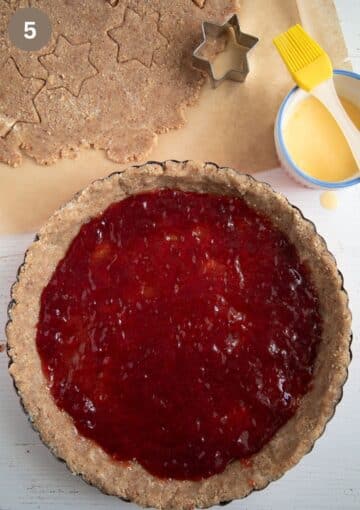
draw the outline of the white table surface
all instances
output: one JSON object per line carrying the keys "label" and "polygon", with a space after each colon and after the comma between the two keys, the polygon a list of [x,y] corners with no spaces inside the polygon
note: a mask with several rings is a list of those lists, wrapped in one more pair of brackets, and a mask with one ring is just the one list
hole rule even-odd
{"label": "white table surface", "polygon": [[[359,312],[360,302],[360,186],[338,192],[340,204],[336,211],[325,210],[320,206],[319,199],[320,192],[316,190],[306,190],[298,186],[286,177],[280,169],[258,175],[287,196],[292,203],[300,207],[305,215],[315,222],[319,231],[325,238],[343,273],[353,313],[353,326],[354,338],[352,346],[353,357],[343,397],[334,417],[327,427],[326,432],[317,442],[312,452],[282,478],[261,492],[254,493],[244,500],[232,503],[227,509],[258,510],[360,510],[360,347],[359,343],[360,319]],[[101,493],[70,473],[63,463],[58,462],[41,442],[29,425],[21,409],[7,372],[7,355],[0,352],[0,510],[49,509],[60,510],[74,507],[78,510],[97,508],[130,510],[137,507]],[[6,310],[9,299],[9,289],[14,280],[17,268],[23,258],[24,251],[33,238],[33,233],[28,235],[0,237],[0,341],[4,336],[4,328],[7,318]],[[360,0],[335,0],[354,70],[360,73]]]}

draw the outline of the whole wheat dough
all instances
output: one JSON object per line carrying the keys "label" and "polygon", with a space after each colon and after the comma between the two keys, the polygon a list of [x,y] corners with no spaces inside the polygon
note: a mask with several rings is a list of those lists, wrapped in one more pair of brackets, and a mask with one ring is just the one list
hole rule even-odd
{"label": "whole wheat dough", "polygon": [[[23,153],[33,158],[40,164],[49,164],[61,157],[73,157],[81,146],[105,149],[107,156],[118,163],[142,158],[151,150],[157,134],[181,127],[184,123],[183,109],[194,103],[198,97],[203,78],[191,65],[191,53],[201,39],[201,21],[206,20],[221,22],[237,9],[237,0],[85,0],[58,0],[52,3],[47,0],[11,1],[0,0],[0,141],[0,160],[14,166],[21,163]],[[37,52],[21,51],[12,46],[7,36],[7,28],[10,17],[16,9],[30,4],[48,13],[52,27],[52,36],[49,45]]]}

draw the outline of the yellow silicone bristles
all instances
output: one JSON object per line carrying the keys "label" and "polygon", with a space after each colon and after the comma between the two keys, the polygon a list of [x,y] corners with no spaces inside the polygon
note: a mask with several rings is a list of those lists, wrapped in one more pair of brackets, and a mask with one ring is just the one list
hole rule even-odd
{"label": "yellow silicone bristles", "polygon": [[324,81],[332,77],[333,71],[331,62],[328,56],[318,43],[311,38],[300,25],[295,25],[285,32],[276,37],[273,42],[279,52],[295,82],[302,88],[308,91],[312,89]]}

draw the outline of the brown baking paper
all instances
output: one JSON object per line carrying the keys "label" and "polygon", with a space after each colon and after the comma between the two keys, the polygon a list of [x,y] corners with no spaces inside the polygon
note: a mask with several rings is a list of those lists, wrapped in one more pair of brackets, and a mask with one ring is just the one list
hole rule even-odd
{"label": "brown baking paper", "polygon": [[[158,143],[146,160],[187,159],[211,161],[250,173],[272,168],[278,166],[273,139],[273,127],[276,114],[282,99],[293,85],[286,69],[272,43],[272,39],[295,23],[302,22],[304,26],[328,52],[335,67],[348,68],[346,48],[334,5],[331,0],[240,0],[239,16],[242,30],[260,38],[259,44],[248,54],[250,72],[245,83],[226,82],[214,91],[208,83],[204,86],[198,105],[186,111],[187,122],[183,128],[159,136]],[[121,166],[108,160],[101,151],[83,150],[76,160],[61,160],[48,167],[39,166],[27,158],[19,168],[11,168],[0,163],[0,233],[31,231],[37,228],[58,207],[89,182],[121,168]]]}

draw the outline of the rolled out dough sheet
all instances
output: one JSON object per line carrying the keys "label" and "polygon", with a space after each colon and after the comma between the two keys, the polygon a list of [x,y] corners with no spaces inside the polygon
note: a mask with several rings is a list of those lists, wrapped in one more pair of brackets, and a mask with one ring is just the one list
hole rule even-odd
{"label": "rolled out dough sheet", "polygon": [[[157,146],[145,160],[186,159],[213,161],[222,166],[229,166],[248,173],[253,173],[278,166],[273,139],[273,125],[280,103],[293,84],[272,43],[273,37],[300,21],[329,53],[335,67],[349,67],[346,61],[347,53],[335,8],[331,0],[241,0],[239,13],[242,30],[258,37],[260,43],[248,54],[250,73],[245,83],[226,82],[213,91],[208,83],[203,88],[199,103],[186,111],[187,123],[182,129],[159,135]],[[40,166],[27,158],[19,168],[12,168],[0,163],[0,234],[30,231],[37,229],[55,209],[72,197],[74,193],[92,181],[122,168],[122,166],[109,161],[102,152],[89,149],[81,152],[77,159],[59,161],[48,167]]]}

